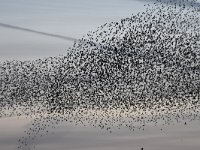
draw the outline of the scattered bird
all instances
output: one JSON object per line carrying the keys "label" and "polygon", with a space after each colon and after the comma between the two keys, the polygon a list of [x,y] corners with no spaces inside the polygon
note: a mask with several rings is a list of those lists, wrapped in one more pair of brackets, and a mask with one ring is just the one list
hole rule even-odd
{"label": "scattered bird", "polygon": [[180,123],[183,120],[191,121],[200,119],[199,111],[200,101],[200,44],[199,40],[200,34],[200,20],[199,7],[185,5],[186,0],[183,0],[176,3],[157,1],[159,2],[147,6],[145,11],[120,20],[119,22],[111,22],[98,27],[96,31],[91,31],[81,39],[77,40],[66,55],[57,57],[52,57],[30,61],[5,61],[0,66],[0,117],[17,115],[18,116],[24,115],[28,117],[33,117],[33,122],[30,128],[25,131],[26,136],[22,137],[19,141],[19,145],[18,149],[25,149],[30,146],[29,142],[41,136],[48,134],[50,129],[53,128],[61,122],[68,122],[76,124],[90,125],[96,128],[104,129],[111,132],[113,128],[117,128],[126,127],[132,131],[137,130],[144,130],[146,125],[150,123],[168,125],[174,122]]}

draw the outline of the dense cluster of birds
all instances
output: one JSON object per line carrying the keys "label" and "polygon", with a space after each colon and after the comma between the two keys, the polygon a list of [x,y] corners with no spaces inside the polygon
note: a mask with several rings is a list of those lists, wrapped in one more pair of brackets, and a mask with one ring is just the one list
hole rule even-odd
{"label": "dense cluster of birds", "polygon": [[[27,131],[27,135],[32,135],[37,136],[40,130],[46,130],[49,120],[63,121],[67,121],[71,119],[75,122],[83,124],[86,122],[94,126],[105,128],[110,131],[111,127],[117,122],[119,126],[125,126],[132,130],[138,125],[138,129],[144,129],[145,123],[156,122],[163,119],[165,125],[173,120],[177,120],[187,118],[199,119],[200,93],[200,7],[194,6],[195,0],[189,5],[185,6],[186,0],[183,0],[176,3],[158,1],[160,2],[147,5],[147,10],[127,18],[122,19],[118,22],[107,23],[101,26],[95,31],[90,32],[78,41],[76,41],[67,54],[63,56],[40,59],[33,61],[5,61],[0,66],[0,116],[25,115],[30,116],[39,114],[38,121],[37,118],[33,124],[36,129]],[[45,124],[39,125],[42,119],[47,120]],[[23,145],[28,143],[23,142],[19,148]]]}

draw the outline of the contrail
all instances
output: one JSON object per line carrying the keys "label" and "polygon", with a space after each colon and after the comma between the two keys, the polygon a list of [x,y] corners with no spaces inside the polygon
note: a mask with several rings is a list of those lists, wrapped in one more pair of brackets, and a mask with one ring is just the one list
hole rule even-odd
{"label": "contrail", "polygon": [[48,33],[40,31],[35,30],[22,27],[11,25],[3,23],[0,23],[0,25],[1,27],[13,29],[22,31],[34,33],[47,36],[53,37],[66,40],[71,41],[78,41],[78,39],[72,37],[64,36],[56,34]]}

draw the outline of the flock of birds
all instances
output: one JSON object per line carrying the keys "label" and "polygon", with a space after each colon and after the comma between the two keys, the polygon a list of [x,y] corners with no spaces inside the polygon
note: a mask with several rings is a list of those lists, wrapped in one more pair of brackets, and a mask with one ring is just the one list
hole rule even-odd
{"label": "flock of birds", "polygon": [[200,41],[200,8],[193,5],[185,7],[186,0],[183,0],[176,3],[158,1],[157,3],[147,5],[147,10],[127,18],[122,19],[118,22],[107,23],[101,26],[95,31],[91,31],[81,39],[75,42],[66,55],[57,57],[51,57],[44,59],[40,59],[33,61],[5,61],[0,66],[0,117],[11,116],[15,115],[19,116],[24,115],[35,118],[32,125],[26,132],[26,136],[19,140],[19,149],[26,149],[29,145],[29,141],[36,138],[40,135],[48,133],[50,127],[55,127],[58,123],[63,121],[72,122],[76,124],[91,125],[112,132],[112,128],[128,127],[131,131],[137,129],[144,130],[146,124],[152,123],[166,125],[176,122],[181,122],[181,120],[186,124],[190,121],[200,119]]}

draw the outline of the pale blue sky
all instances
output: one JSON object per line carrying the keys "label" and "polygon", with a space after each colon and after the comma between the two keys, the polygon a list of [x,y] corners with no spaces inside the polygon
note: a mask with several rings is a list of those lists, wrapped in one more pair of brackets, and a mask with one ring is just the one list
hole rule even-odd
{"label": "pale blue sky", "polygon": [[[0,0],[0,22],[13,25],[32,29],[56,34],[60,34],[66,36],[70,36],[76,38],[80,38],[90,30],[94,30],[99,26],[107,22],[116,21],[121,19],[121,18],[130,16],[132,14],[144,9],[144,3],[139,1],[131,0],[55,0]],[[72,42],[62,40],[50,37],[29,33],[24,32],[0,27],[0,62],[9,59],[19,59],[23,60],[41,58],[43,57],[54,56],[65,53],[69,45],[72,45]]]}
{"label": "pale blue sky", "polygon": [[[4,23],[16,26],[28,28],[49,33],[58,34],[72,37],[76,38],[80,38],[90,30],[95,30],[99,26],[107,22],[116,21],[122,18],[131,16],[132,13],[136,13],[145,9],[144,4],[146,3],[155,2],[155,0],[0,0],[0,23]],[[69,46],[73,44],[73,42],[65,41],[63,40],[36,34],[19,31],[0,27],[0,62],[2,61],[16,59],[24,60],[41,58],[51,56],[56,56],[60,54],[64,54],[67,50]]]}

